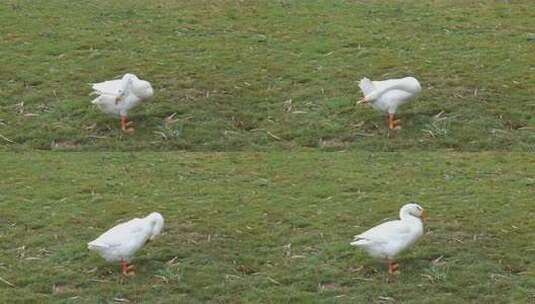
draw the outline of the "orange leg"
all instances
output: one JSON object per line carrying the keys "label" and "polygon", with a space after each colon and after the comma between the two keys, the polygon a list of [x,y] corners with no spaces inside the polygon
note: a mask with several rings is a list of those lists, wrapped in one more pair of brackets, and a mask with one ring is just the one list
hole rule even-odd
{"label": "orange leg", "polygon": [[128,263],[122,259],[121,259],[120,263],[121,267],[121,271],[123,275],[128,275]]}
{"label": "orange leg", "polygon": [[126,116],[122,116],[120,117],[121,125],[121,129],[124,131],[126,131],[127,127],[127,118]]}

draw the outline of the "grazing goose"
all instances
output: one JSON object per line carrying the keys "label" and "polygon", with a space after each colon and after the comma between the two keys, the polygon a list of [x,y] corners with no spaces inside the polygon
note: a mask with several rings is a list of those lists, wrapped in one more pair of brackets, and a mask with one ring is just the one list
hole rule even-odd
{"label": "grazing goose", "polygon": [[128,263],[136,252],[144,246],[146,242],[153,240],[161,233],[164,224],[164,220],[161,214],[154,212],[143,218],[136,218],[124,223],[115,226],[101,235],[96,239],[88,243],[88,249],[95,251],[101,255],[107,262],[120,262],[121,266],[121,270],[124,275],[127,275],[134,265],[129,266]]}
{"label": "grazing goose", "polygon": [[399,79],[393,79],[381,81],[371,81],[367,78],[363,78],[359,83],[359,86],[364,95],[362,99],[357,102],[358,104],[363,103],[369,103],[374,109],[387,113],[388,125],[390,129],[400,129],[400,120],[396,120],[394,117],[398,107],[412,99],[421,91],[420,83],[413,77],[406,77]]}
{"label": "grazing goose", "polygon": [[412,245],[423,235],[424,229],[423,230],[424,209],[415,203],[409,203],[400,208],[400,220],[389,221],[376,226],[358,235],[354,236],[354,240],[350,244],[354,246],[363,248],[372,257],[384,260],[387,262],[389,273],[393,273],[399,269],[399,264],[395,263],[393,259],[399,253]]}
{"label": "grazing goose", "polygon": [[126,74],[120,79],[106,81],[99,83],[91,84],[94,91],[93,93],[99,96],[92,101],[103,112],[111,115],[120,117],[121,121],[121,129],[126,132],[132,133],[134,130],[127,121],[127,117],[128,111],[138,105],[141,101],[146,100],[152,97],[154,92],[151,84],[147,81],[141,80],[133,74]]}

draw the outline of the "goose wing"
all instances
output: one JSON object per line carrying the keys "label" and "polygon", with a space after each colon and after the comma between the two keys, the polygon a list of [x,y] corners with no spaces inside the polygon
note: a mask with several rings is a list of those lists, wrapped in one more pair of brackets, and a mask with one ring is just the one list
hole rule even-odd
{"label": "goose wing", "polygon": [[375,89],[365,95],[367,100],[374,100],[378,98],[382,95],[388,92],[396,90],[402,91],[414,96],[420,92],[421,88],[419,82],[415,78],[411,77],[407,77],[400,79],[393,79],[381,81],[375,81],[371,82]]}
{"label": "goose wing", "polygon": [[104,233],[96,239],[88,244],[92,246],[108,248],[120,246],[126,242],[131,239],[140,238],[146,238],[145,234],[147,233],[147,229],[145,229],[143,219],[136,218],[132,220],[115,226]]}
{"label": "goose wing", "polygon": [[96,94],[101,95],[119,95],[120,93],[122,80],[121,79],[117,79],[117,80],[104,81],[104,82],[92,84],[92,88]]}
{"label": "goose wing", "polygon": [[111,80],[92,84],[92,87],[95,93],[99,95],[105,95],[103,94],[119,96],[120,95],[124,96],[130,93],[132,89],[133,82],[139,78],[133,74],[127,73],[120,79]]}
{"label": "goose wing", "polygon": [[376,226],[360,234],[354,236],[352,244],[357,245],[362,245],[374,243],[380,243],[385,244],[398,239],[403,235],[410,232],[410,228],[403,224],[399,219],[395,221],[390,221]]}

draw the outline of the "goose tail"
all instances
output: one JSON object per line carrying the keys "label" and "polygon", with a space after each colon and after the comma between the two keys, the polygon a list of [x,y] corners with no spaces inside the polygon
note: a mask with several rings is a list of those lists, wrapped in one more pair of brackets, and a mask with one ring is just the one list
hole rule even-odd
{"label": "goose tail", "polygon": [[360,79],[359,86],[364,96],[366,96],[368,95],[375,90],[375,86],[373,85],[372,81],[367,78]]}
{"label": "goose tail", "polygon": [[89,250],[97,250],[105,248],[108,248],[108,246],[99,242],[95,240],[96,241],[89,242],[87,245]]}
{"label": "goose tail", "polygon": [[358,247],[365,246],[370,243],[369,242],[367,239],[356,236],[352,242],[349,244],[352,246]]}

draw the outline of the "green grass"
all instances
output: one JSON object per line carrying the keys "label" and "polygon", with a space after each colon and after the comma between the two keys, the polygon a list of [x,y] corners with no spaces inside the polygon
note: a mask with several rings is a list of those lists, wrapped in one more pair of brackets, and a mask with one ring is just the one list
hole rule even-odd
{"label": "green grass", "polygon": [[[115,298],[140,303],[526,303],[535,298],[533,222],[534,160],[530,154],[462,153],[281,153],[106,153],[40,153],[0,154],[2,177],[0,181],[0,276],[16,287],[0,282],[0,303],[113,303]],[[429,213],[424,239],[400,257],[402,274],[390,278],[383,266],[348,244],[354,234],[397,214],[400,206],[410,200],[417,200]],[[160,211],[166,219],[165,233],[156,242],[148,244],[136,257],[137,274],[134,278],[122,279],[118,265],[110,265],[86,249],[86,243],[118,221],[144,215],[152,211]]]}
{"label": "green grass", "polygon": [[[421,0],[394,1],[290,0],[270,1],[134,0],[128,1],[6,0],[0,3],[1,50],[0,63],[0,149],[10,151],[38,149],[101,151],[174,150],[209,151],[338,150],[397,151],[403,150],[506,151],[535,151],[535,88],[534,41],[535,15],[532,0],[501,1]],[[155,99],[130,113],[138,129],[132,137],[118,132],[118,121],[99,113],[90,103],[88,83],[101,81],[121,75],[130,71],[151,81],[156,89]],[[383,116],[366,107],[355,107],[354,102],[361,96],[356,83],[363,76],[377,79],[413,75],[421,80],[423,92],[417,100],[401,109],[402,131],[391,134],[387,131]],[[179,121],[166,129],[163,119],[176,111]],[[442,111],[445,120],[437,121],[432,117]]]}

